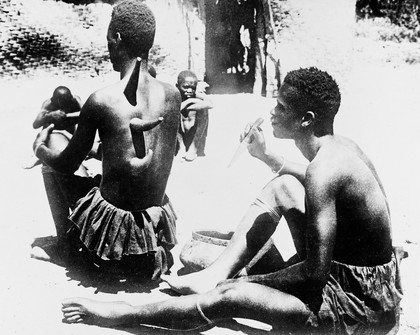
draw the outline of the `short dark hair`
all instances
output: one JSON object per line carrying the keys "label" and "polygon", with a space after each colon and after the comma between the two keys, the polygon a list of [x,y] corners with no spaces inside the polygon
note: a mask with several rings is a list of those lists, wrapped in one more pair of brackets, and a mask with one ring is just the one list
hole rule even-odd
{"label": "short dark hair", "polygon": [[328,120],[332,121],[338,111],[340,105],[341,99],[339,88],[335,80],[326,72],[313,67],[303,68],[289,72],[284,79],[284,83],[292,87],[287,96],[293,106],[300,112],[312,111],[322,120]]}
{"label": "short dark hair", "polygon": [[155,35],[156,25],[154,14],[152,12],[141,0],[125,0],[118,3],[113,9],[109,30],[114,33],[119,32],[121,36],[122,42],[126,46],[129,57],[139,57],[146,53],[147,54],[153,45]]}
{"label": "short dark hair", "polygon": [[185,70],[180,72],[177,78],[177,83],[179,83],[183,80],[188,77],[192,77],[193,78],[197,81],[198,81],[197,75],[192,71],[188,70]]}
{"label": "short dark hair", "polygon": [[53,94],[51,100],[55,103],[59,105],[61,106],[59,107],[65,107],[64,105],[72,102],[73,98],[72,94],[69,88],[65,86],[58,86],[53,92]]}

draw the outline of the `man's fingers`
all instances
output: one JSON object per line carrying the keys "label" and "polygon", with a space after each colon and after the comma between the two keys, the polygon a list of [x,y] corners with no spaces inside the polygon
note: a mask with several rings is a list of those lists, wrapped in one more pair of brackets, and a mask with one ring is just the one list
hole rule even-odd
{"label": "man's fingers", "polygon": [[153,150],[149,149],[145,157],[141,158],[136,157],[132,158],[130,162],[131,168],[132,173],[138,175],[142,173],[150,164],[152,159],[153,154]]}
{"label": "man's fingers", "polygon": [[48,140],[48,139],[54,128],[54,126],[55,125],[51,124],[49,126],[41,130],[38,134],[34,142],[33,147],[34,151],[40,144],[47,144]]}
{"label": "man's fingers", "polygon": [[43,129],[49,134],[51,134],[54,128],[54,124],[50,124],[47,128]]}
{"label": "man's fingers", "polygon": [[248,134],[250,132],[251,128],[251,124],[249,123],[248,123],[245,128],[243,132],[240,136],[240,142],[242,142]]}
{"label": "man's fingers", "polygon": [[253,142],[259,131],[255,127],[251,127],[251,128],[248,133],[248,134],[245,139],[246,143],[248,143],[248,144]]}
{"label": "man's fingers", "polygon": [[130,122],[130,128],[132,132],[136,133],[153,129],[163,121],[163,117],[159,117],[159,118],[152,120],[143,120],[139,118],[133,118]]}

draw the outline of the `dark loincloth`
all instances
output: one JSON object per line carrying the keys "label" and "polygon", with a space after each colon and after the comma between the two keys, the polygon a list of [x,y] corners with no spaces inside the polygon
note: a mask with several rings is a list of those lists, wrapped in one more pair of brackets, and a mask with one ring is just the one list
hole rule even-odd
{"label": "dark loincloth", "polygon": [[377,266],[367,267],[348,265],[332,261],[329,280],[322,291],[320,305],[314,308],[314,301],[308,303],[311,308],[311,315],[308,320],[308,325],[317,328],[324,334],[383,334],[396,333],[398,329],[400,307],[399,304],[402,297],[402,290],[399,284],[399,266],[394,255],[389,263]]}
{"label": "dark loincloth", "polygon": [[[294,294],[308,306],[309,317],[304,330],[310,333],[329,334],[394,334],[398,333],[400,308],[399,304],[402,297],[402,293],[398,260],[393,253],[390,263],[371,267],[347,265],[336,261],[331,262],[329,279],[322,291],[295,292]],[[269,275],[260,274],[248,276],[245,280],[276,288],[276,278],[270,279]],[[254,205],[258,206],[268,213],[275,222],[279,221],[280,217],[276,210],[267,205],[261,199],[256,199]]]}
{"label": "dark loincloth", "polygon": [[[138,264],[148,258],[150,264],[146,266],[154,266],[146,271],[153,271],[152,279],[156,279],[162,273],[166,273],[173,264],[173,260],[170,251],[176,243],[176,215],[166,195],[162,206],[155,206],[144,210],[131,212],[123,210],[112,205],[101,196],[99,188],[95,187],[84,197],[79,200],[69,218],[74,225],[70,233],[74,234],[75,229],[80,240],[91,255],[95,256],[98,262],[106,267],[106,263],[113,264],[120,262],[124,263],[128,259]],[[134,264],[130,262],[130,267]]]}

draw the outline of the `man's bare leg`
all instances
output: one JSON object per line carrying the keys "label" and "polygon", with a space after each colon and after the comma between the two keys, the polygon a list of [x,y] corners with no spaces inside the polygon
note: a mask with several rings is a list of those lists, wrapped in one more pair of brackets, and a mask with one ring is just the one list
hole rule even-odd
{"label": "man's bare leg", "polygon": [[290,226],[297,250],[300,250],[303,240],[301,232],[294,221],[297,221],[295,216],[301,218],[304,212],[304,190],[302,185],[292,176],[287,175],[273,179],[267,184],[261,192],[258,198],[277,212],[278,216],[278,220],[274,220],[268,212],[259,206],[252,204],[242,219],[227,247],[214,263],[204,270],[179,277],[162,275],[161,277],[172,289],[181,294],[205,293],[215,287],[218,283],[237,274],[243,267],[247,265],[250,261],[269,239],[274,232],[276,228],[281,215],[284,215]]}
{"label": "man's bare leg", "polygon": [[[208,111],[197,112],[195,124],[195,129],[193,129],[193,137],[192,142],[186,154],[185,159],[187,161],[191,161],[195,160],[198,156],[199,152],[197,151],[200,146],[202,141],[204,141],[205,132],[208,125]],[[204,148],[203,149],[204,152]]]}
{"label": "man's bare leg", "polygon": [[88,323],[106,326],[139,325],[139,324],[150,325],[171,329],[187,330],[211,325],[214,321],[236,317],[253,319],[270,324],[275,324],[289,330],[291,325],[301,327],[307,319],[309,313],[305,305],[295,297],[274,289],[254,283],[234,282],[222,284],[205,294],[177,297],[161,302],[137,306],[130,305],[124,302],[102,302],[81,298],[66,299],[63,303],[62,310],[65,322],[72,323]]}

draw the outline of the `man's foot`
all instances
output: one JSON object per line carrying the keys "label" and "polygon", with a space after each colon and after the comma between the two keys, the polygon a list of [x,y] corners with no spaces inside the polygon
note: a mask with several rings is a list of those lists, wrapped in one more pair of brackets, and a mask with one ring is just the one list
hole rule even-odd
{"label": "man's foot", "polygon": [[187,152],[187,153],[184,158],[187,162],[191,162],[195,160],[198,157],[196,153],[194,152]]}
{"label": "man's foot", "polygon": [[31,160],[23,164],[22,167],[24,169],[31,169],[36,166],[41,164],[41,162],[36,156],[32,156],[34,157],[31,157]]}
{"label": "man's foot", "polygon": [[32,244],[32,248],[31,250],[30,257],[39,260],[51,262],[61,266],[65,266],[65,263],[68,252],[67,246],[62,243],[56,238],[46,237],[42,242],[40,238]]}
{"label": "man's foot", "polygon": [[207,292],[212,289],[216,287],[220,280],[215,278],[211,276],[206,275],[203,271],[197,272],[182,276],[177,276],[161,275],[161,279],[169,285],[171,289],[178,293],[182,295],[199,294]]}
{"label": "man's foot", "polygon": [[63,321],[69,323],[83,323],[94,324],[104,326],[114,326],[131,323],[129,319],[132,314],[132,306],[124,302],[102,302],[84,298],[70,298],[63,300],[62,305]]}

